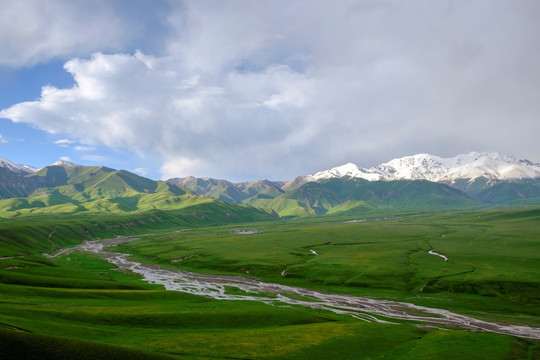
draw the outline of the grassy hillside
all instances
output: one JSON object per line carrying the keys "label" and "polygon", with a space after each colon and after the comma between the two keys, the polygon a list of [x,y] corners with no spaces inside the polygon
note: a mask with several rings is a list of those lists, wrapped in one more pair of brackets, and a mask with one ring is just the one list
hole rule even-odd
{"label": "grassy hillside", "polygon": [[280,188],[284,182],[274,182],[266,180],[262,180],[249,182],[233,183],[225,180],[206,178],[202,179],[193,177],[186,178],[178,178],[166,180],[168,183],[180,185],[187,188],[200,195],[204,195],[224,201],[239,203],[251,197],[258,196],[262,196],[265,198],[273,198],[285,192]]}
{"label": "grassy hillside", "polygon": [[25,331],[14,329],[8,325],[4,325],[4,329],[0,328],[0,353],[3,359],[34,360],[50,360],[65,359],[69,358],[82,360],[107,359],[170,360],[174,358],[168,356],[130,349],[124,347],[107,345],[81,340],[76,340],[43,335],[34,334],[29,331]]}
{"label": "grassy hillside", "polygon": [[[259,211],[235,204],[224,204],[219,201],[209,197],[196,195],[188,189],[180,186],[160,181],[154,181],[123,170],[119,171],[104,167],[68,166],[49,166],[31,175],[30,178],[44,178],[42,182],[56,186],[36,189],[29,196],[0,200],[0,217],[7,218],[58,214],[64,216],[72,214],[99,216],[106,214],[136,214],[159,210],[179,210],[198,206],[219,208],[223,213],[237,214],[244,212],[248,214],[256,214],[257,219],[265,216]],[[251,220],[249,215],[244,220]]]}
{"label": "grassy hillside", "polygon": [[[495,322],[540,327],[540,256],[540,208],[474,211],[470,209],[484,205],[449,186],[422,181],[372,182],[346,178],[306,184],[286,193],[267,181],[238,184],[226,189],[211,183],[209,189],[230,197],[230,203],[195,194],[190,190],[176,184],[154,181],[126,172],[102,167],[50,166],[30,176],[34,184],[47,184],[22,197],[0,200],[0,351],[2,358],[33,359],[79,358],[276,359],[435,359],[540,359],[539,343],[509,336],[442,327],[425,327],[396,319],[395,323],[367,323],[352,317],[307,308],[271,306],[253,301],[222,301],[170,291],[147,283],[131,273],[119,270],[95,254],[62,251],[89,239],[135,235],[141,238],[115,248],[133,255],[138,261],[170,269],[248,276],[263,280],[325,291],[396,300],[446,309]],[[525,188],[503,186],[494,193],[485,193],[486,198],[506,202]],[[232,203],[235,190],[249,204],[267,211]],[[289,221],[275,221],[269,210],[274,209],[282,216],[299,217]],[[440,213],[449,209],[467,209],[460,212]],[[535,187],[529,187],[527,195],[535,194]]]}
{"label": "grassy hillside", "polygon": [[[345,222],[335,217],[317,218],[258,225],[264,232],[246,236],[231,234],[228,228],[157,236],[154,241],[147,240],[121,245],[124,251],[169,267],[173,259],[189,257],[174,266],[187,270],[244,274],[248,271],[253,276],[271,281],[361,295],[398,297],[410,301],[467,311],[475,311],[484,317],[488,311],[499,316],[540,325],[540,260],[538,249],[540,242],[540,210],[505,210],[409,216],[377,221]],[[448,257],[448,262],[428,252],[432,249]]]}
{"label": "grassy hillside", "polygon": [[117,214],[80,214],[76,216],[69,214],[47,214],[31,215],[0,221],[0,257],[49,252],[79,243],[84,239],[90,239],[130,235],[174,229],[257,221],[273,220],[270,215],[252,208],[243,207],[210,199],[207,203],[196,202],[181,209],[167,210],[152,210],[141,213]]}
{"label": "grassy hillside", "polygon": [[33,189],[29,185],[25,183],[25,177],[6,168],[0,167],[0,199],[4,199],[8,198],[24,196],[29,193]]}
{"label": "grassy hillside", "polygon": [[208,198],[194,196],[201,195],[231,203],[240,203],[265,210],[285,218],[328,214],[351,215],[361,214],[445,211],[454,209],[475,208],[491,206],[527,206],[540,204],[540,186],[536,180],[492,184],[486,179],[480,178],[472,182],[463,180],[448,185],[419,180],[383,181],[370,182],[362,179],[343,177],[308,183],[298,186],[298,179],[287,184],[265,180],[239,183],[207,178],[202,179],[194,177],[171,179],[165,183],[148,179],[126,171],[99,166],[52,165],[24,177],[14,174],[1,174],[0,198],[9,198],[0,202],[0,218],[8,218],[32,214],[119,213],[141,212],[158,209],[179,209],[197,202],[204,203],[212,202]]}
{"label": "grassy hillside", "polygon": [[473,208],[484,206],[481,202],[473,199],[461,192],[446,185],[425,181],[377,181],[371,182],[361,179],[344,177],[326,180],[319,182],[310,182],[277,197],[273,198],[256,197],[244,201],[245,204],[263,209],[276,211],[280,216],[289,217],[322,214],[336,214],[345,215],[366,214],[376,212],[437,211],[456,209]]}
{"label": "grassy hillside", "polygon": [[521,203],[526,204],[540,204],[540,182],[517,182],[515,183],[509,182],[507,183],[500,183],[477,194],[475,197],[484,202],[492,204],[509,204],[516,205]]}
{"label": "grassy hillside", "polygon": [[[400,300],[449,309],[493,321],[540,326],[539,263],[538,253],[540,209],[452,213],[402,217],[380,221],[345,222],[346,218],[328,216],[287,221],[199,227],[208,222],[226,224],[230,218],[214,209],[201,205],[190,212],[156,212],[151,215],[92,218],[80,216],[20,218],[0,221],[0,351],[4,357],[21,359],[92,358],[263,359],[470,359],[534,359],[540,357],[540,345],[536,342],[504,335],[455,329],[417,326],[407,322],[396,324],[368,323],[348,316],[302,308],[280,307],[245,301],[220,301],[171,291],[143,282],[131,273],[117,271],[114,266],[91,254],[77,252],[46,259],[40,253],[78,243],[81,239],[147,232],[156,232],[121,246],[116,250],[135,254],[140,261],[200,272],[238,274],[283,283],[334,292]],[[248,228],[264,231],[245,236],[233,230]],[[427,252],[432,249],[449,257],[448,262]],[[166,227],[191,231],[163,232]],[[216,201],[211,206],[231,205]]]}

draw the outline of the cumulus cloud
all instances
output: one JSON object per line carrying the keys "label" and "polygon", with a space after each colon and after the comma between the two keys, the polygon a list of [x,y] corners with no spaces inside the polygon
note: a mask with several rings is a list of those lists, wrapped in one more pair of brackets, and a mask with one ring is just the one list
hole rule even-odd
{"label": "cumulus cloud", "polygon": [[195,160],[179,156],[177,157],[169,157],[166,161],[162,166],[160,170],[162,174],[164,179],[169,179],[177,177],[181,177],[185,174],[195,174],[204,168],[203,160]]}
{"label": "cumulus cloud", "polygon": [[352,161],[368,167],[398,156],[426,151],[445,157],[472,150],[496,150],[524,157],[540,158],[536,137],[540,130],[537,118],[540,108],[540,73],[536,70],[540,57],[536,36],[540,29],[535,17],[540,7],[534,2],[492,2],[488,3],[341,1],[336,4],[323,1],[306,2],[216,2],[194,1],[185,3],[169,16],[168,23],[174,33],[161,56],[140,51],[109,54],[98,52],[89,57],[75,58],[66,62],[64,68],[74,76],[75,86],[65,89],[45,86],[38,100],[16,104],[0,112],[0,116],[19,122],[28,122],[53,133],[65,133],[83,143],[128,149],[142,155],[152,154],[160,159],[163,178],[192,175],[242,179],[264,177],[283,179]]}
{"label": "cumulus cloud", "polygon": [[[288,141],[290,132],[305,125],[296,113],[305,107],[310,86],[310,79],[302,74],[296,73],[287,66],[272,66],[260,72],[239,73],[235,72],[207,76],[203,75],[194,77],[176,64],[176,58],[167,57],[157,58],[137,52],[133,55],[125,54],[104,55],[98,52],[89,59],[75,59],[66,63],[65,67],[74,77],[76,85],[69,89],[58,89],[50,86],[44,87],[39,100],[17,104],[0,114],[15,121],[30,122],[45,130],[55,133],[67,133],[86,144],[100,144],[115,148],[126,148],[142,153],[150,149],[164,159],[165,169],[170,169],[173,164],[178,164],[178,158],[191,158],[195,162],[205,161],[211,169],[218,162],[217,170],[223,171],[242,151],[265,151],[264,147],[278,147],[280,142]],[[248,167],[249,158],[245,156],[241,166]],[[198,167],[203,174],[208,168]],[[178,169],[196,169],[183,167],[174,166]],[[67,141],[56,142],[65,146]]]}
{"label": "cumulus cloud", "polygon": [[123,49],[128,48],[130,43],[148,30],[143,24],[152,22],[152,18],[162,16],[164,2],[151,7],[144,5],[145,1],[135,0],[96,1],[86,0],[73,1],[57,0],[19,0],[15,1],[0,0],[0,48],[0,64],[13,67],[26,66],[56,58],[63,58],[70,56],[86,55],[90,52]]}

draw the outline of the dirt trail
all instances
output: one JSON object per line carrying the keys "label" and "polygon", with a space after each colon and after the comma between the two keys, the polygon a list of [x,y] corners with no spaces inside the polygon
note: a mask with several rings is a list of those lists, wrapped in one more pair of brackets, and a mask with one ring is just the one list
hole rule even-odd
{"label": "dirt trail", "polygon": [[43,254],[45,257],[50,258],[54,258],[62,254],[68,254],[72,252],[73,250],[73,248],[67,248],[59,251],[58,252],[51,255],[52,254]]}
{"label": "dirt trail", "polygon": [[[169,270],[128,260],[129,254],[102,251],[106,247],[114,246],[134,239],[118,238],[86,242],[76,247],[80,250],[99,254],[113,264],[122,269],[129,270],[142,276],[144,281],[154,284],[161,284],[168,290],[177,291],[224,300],[244,300],[257,301],[272,305],[287,304],[325,310],[340,314],[346,314],[365,321],[388,322],[392,319],[409,320],[426,323],[460,327],[476,331],[484,331],[511,335],[531,339],[540,340],[540,328],[514,325],[503,325],[480,320],[441,309],[425,307],[402,302],[366,298],[347,295],[330,294],[308,289],[263,282],[239,276],[211,275],[188,272],[177,270]],[[232,294],[227,293],[227,288],[235,288],[246,293],[239,295],[237,290]]]}
{"label": "dirt trail", "polygon": [[0,260],[6,260],[16,258],[24,257],[27,255],[15,255],[11,256],[6,256],[0,257]]}

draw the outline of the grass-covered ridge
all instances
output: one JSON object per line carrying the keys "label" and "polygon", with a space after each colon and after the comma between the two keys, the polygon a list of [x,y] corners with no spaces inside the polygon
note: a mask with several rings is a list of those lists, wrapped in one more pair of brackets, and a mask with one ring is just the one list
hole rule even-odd
{"label": "grass-covered ridge", "polygon": [[[161,181],[154,181],[123,170],[116,170],[104,167],[72,166],[50,166],[30,175],[26,178],[34,181],[38,179],[43,186],[34,190],[27,196],[0,200],[0,218],[9,218],[29,216],[54,215],[69,215],[74,214],[81,215],[102,216],[106,214],[119,215],[131,215],[157,211],[177,211],[195,206],[199,208],[206,206],[210,208],[221,208],[224,213],[235,214],[243,212],[247,214],[255,214],[259,212],[257,219],[264,217],[262,212],[241,205],[227,204],[212,198],[195,194],[187,188]],[[250,218],[244,217],[244,221]]]}
{"label": "grass-covered ridge", "polygon": [[[70,164],[48,166],[27,176],[0,172],[3,184],[0,189],[0,218],[10,218],[29,215],[52,214],[120,214],[139,213],[156,210],[178,210],[197,204],[203,204],[219,201],[257,208],[275,216],[288,218],[325,215],[355,216],[385,213],[436,212],[466,209],[476,209],[497,206],[501,207],[538,205],[540,201],[540,188],[536,179],[492,184],[482,192],[485,182],[443,184],[424,180],[372,181],[348,177],[326,179],[290,187],[282,182],[263,180],[239,183],[207,178],[199,179],[194,177],[171,179],[166,182],[152,180],[124,170],[117,170],[101,166],[82,166]],[[478,191],[473,191],[467,186],[479,183]]]}
{"label": "grass-covered ridge", "polygon": [[256,221],[273,220],[271,216],[259,210],[214,200],[206,202],[196,202],[179,209],[167,210],[154,210],[124,214],[107,213],[87,214],[44,214],[23,216],[11,219],[0,220],[0,257],[27,254],[50,252],[72,245],[78,244],[84,239],[91,239],[129,235],[175,229],[218,225]]}
{"label": "grass-covered ridge", "polygon": [[295,217],[325,214],[338,214],[344,216],[349,216],[357,214],[370,214],[383,212],[390,213],[415,211],[421,212],[445,211],[459,209],[477,209],[487,205],[479,201],[471,198],[460,191],[446,185],[423,180],[371,181],[354,178],[344,177],[306,183],[295,189],[273,197],[256,196],[245,200],[244,204],[268,210],[272,209],[282,217]]}

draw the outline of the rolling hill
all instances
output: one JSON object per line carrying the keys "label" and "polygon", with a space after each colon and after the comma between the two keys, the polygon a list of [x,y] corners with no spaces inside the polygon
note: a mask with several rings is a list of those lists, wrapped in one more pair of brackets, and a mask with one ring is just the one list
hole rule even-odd
{"label": "rolling hill", "polygon": [[261,209],[270,214],[290,217],[326,214],[353,214],[385,211],[429,211],[500,206],[524,206],[540,204],[540,164],[496,153],[480,153],[475,152],[450,158],[443,158],[427,154],[419,154],[396,159],[372,168],[363,168],[351,163],[313,174],[300,176],[288,182],[263,180],[235,183],[220,179],[187,177],[170,179],[165,182],[148,179],[125,170],[117,170],[102,166],[82,166],[63,161],[59,161],[41,169],[13,163],[0,158],[0,199],[0,217],[6,218],[34,214],[132,213],[156,210],[175,210],[190,206],[220,201],[246,209],[247,206]]}
{"label": "rolling hill", "polygon": [[233,183],[226,180],[207,178],[196,178],[191,176],[184,178],[175,178],[167,180],[168,183],[180,185],[189,189],[198,194],[209,196],[223,201],[239,203],[253,196],[274,197],[286,192],[280,188],[286,183],[270,181],[265,179],[256,181],[248,182]]}
{"label": "rolling hill", "polygon": [[[16,180],[21,180],[21,184],[31,184],[17,193],[12,188],[11,195],[29,193],[25,196],[11,197],[0,201],[0,218],[11,218],[29,215],[66,214],[131,214],[144,213],[158,210],[165,211],[174,211],[197,206],[210,208],[229,217],[246,220],[269,219],[269,214],[241,205],[223,202],[207,196],[197,195],[187,188],[169,183],[148,179],[124,170],[117,170],[100,166],[82,166],[69,163],[56,163],[25,176],[11,177]],[[209,218],[218,214],[202,215]]]}
{"label": "rolling hill", "polygon": [[281,216],[300,216],[304,215],[329,214],[351,215],[368,212],[409,211],[426,211],[447,210],[463,208],[477,208],[485,205],[481,202],[471,198],[462,192],[447,185],[421,180],[377,181],[372,182],[362,179],[348,177],[327,179],[317,182],[310,182],[272,199],[251,198],[245,204],[277,212]]}

